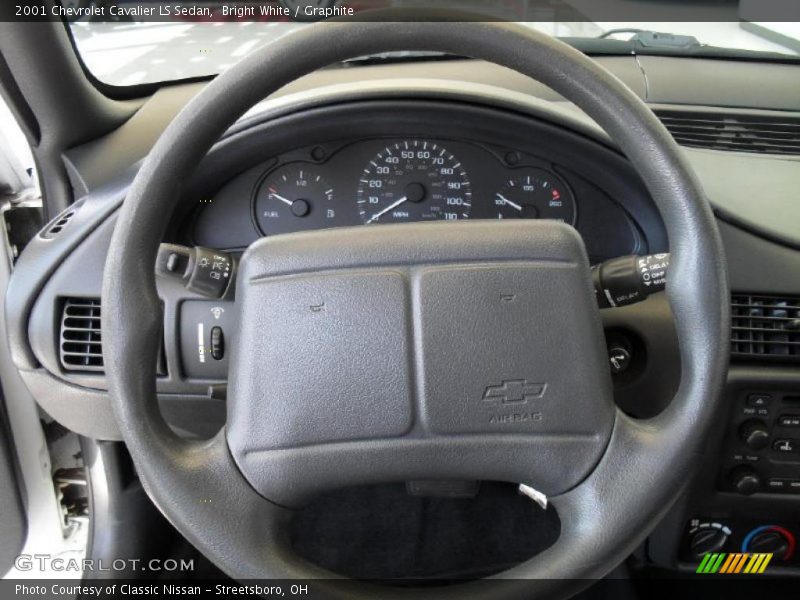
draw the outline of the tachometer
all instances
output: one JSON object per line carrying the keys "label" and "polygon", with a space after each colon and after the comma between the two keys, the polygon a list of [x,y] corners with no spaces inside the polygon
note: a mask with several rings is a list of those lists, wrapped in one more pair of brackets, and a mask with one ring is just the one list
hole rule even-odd
{"label": "tachometer", "polygon": [[540,169],[526,168],[509,178],[504,185],[493,197],[494,213],[496,219],[519,218],[535,218],[559,220],[575,225],[575,203],[569,188],[553,173]]}
{"label": "tachometer", "polygon": [[466,171],[458,160],[445,148],[434,142],[422,140],[407,140],[390,144],[376,155],[363,170],[357,191],[357,200],[359,213],[364,223],[417,221],[432,220],[456,220],[469,218],[472,201],[471,187]]}
{"label": "tachometer", "polygon": [[331,227],[337,224],[337,209],[334,200],[334,187],[311,165],[299,163],[285,165],[271,172],[260,185],[255,198],[255,213],[257,222],[263,233],[267,235],[301,230]]}

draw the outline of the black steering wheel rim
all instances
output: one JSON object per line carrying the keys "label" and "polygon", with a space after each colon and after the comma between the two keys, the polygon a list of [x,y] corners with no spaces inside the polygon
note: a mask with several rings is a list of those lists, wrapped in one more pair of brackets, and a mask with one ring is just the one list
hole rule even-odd
{"label": "black steering wheel rim", "polygon": [[[673,139],[643,102],[618,80],[588,58],[559,41],[521,26],[480,23],[324,23],[292,34],[251,55],[215,79],[188,104],[168,127],[144,162],[121,209],[105,267],[103,297],[104,355],[111,398],[121,431],[149,495],[180,532],[230,576],[239,579],[280,578],[330,578],[334,575],[298,558],[289,549],[284,527],[291,513],[259,496],[237,469],[223,433],[208,442],[188,442],[175,436],[157,410],[154,357],[161,331],[160,306],[154,282],[153,264],[167,224],[164,217],[177,203],[180,186],[210,147],[248,108],[289,82],[331,63],[363,55],[398,50],[439,51],[475,57],[509,67],[543,82],[584,110],[604,128],[639,172],[665,221],[672,255],[668,296],[675,317],[681,352],[682,376],[678,393],[668,409],[651,421],[635,421],[617,412],[611,439],[597,467],[580,486],[552,500],[562,520],[562,536],[555,545],[537,557],[499,575],[512,581],[486,587],[467,584],[439,589],[436,594],[502,597],[535,590],[547,597],[562,597],[579,589],[587,580],[603,576],[630,553],[672,504],[691,472],[716,412],[727,366],[729,325],[727,276],[715,220],[698,182]],[[350,582],[343,587],[328,587],[330,595],[368,596],[375,591]],[[381,589],[381,597],[406,595],[409,591]]]}

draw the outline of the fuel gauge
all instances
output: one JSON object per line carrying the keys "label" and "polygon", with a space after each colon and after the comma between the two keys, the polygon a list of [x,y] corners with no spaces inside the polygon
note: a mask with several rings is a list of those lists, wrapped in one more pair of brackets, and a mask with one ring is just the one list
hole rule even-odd
{"label": "fuel gauge", "polygon": [[522,218],[560,220],[574,226],[576,218],[575,202],[569,189],[556,174],[542,169],[525,168],[516,172],[495,195],[493,199],[493,215],[495,219]]}
{"label": "fuel gauge", "polygon": [[257,223],[263,234],[268,235],[336,226],[337,208],[334,201],[334,188],[318,171],[314,165],[295,163],[282,166],[271,172],[261,183],[256,194],[254,208]]}

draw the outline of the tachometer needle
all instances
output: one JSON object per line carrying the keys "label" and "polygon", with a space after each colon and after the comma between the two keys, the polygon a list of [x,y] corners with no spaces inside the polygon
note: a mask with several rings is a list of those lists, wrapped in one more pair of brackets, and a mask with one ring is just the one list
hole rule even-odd
{"label": "tachometer needle", "polygon": [[402,197],[387,207],[372,216],[366,223],[367,224],[371,223],[383,215],[389,212],[397,207],[403,203],[407,201],[407,195]]}
{"label": "tachometer needle", "polygon": [[515,209],[521,212],[523,209],[523,207],[509,200],[502,195],[503,194],[497,193],[497,197],[505,203]]}
{"label": "tachometer needle", "polygon": [[271,192],[270,195],[271,196],[281,201],[290,206],[292,206],[294,202],[290,200],[277,194],[278,193]]}

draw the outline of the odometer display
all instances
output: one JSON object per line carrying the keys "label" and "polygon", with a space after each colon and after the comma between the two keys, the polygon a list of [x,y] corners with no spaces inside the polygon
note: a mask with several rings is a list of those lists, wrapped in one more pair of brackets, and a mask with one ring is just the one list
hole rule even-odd
{"label": "odometer display", "polygon": [[468,175],[458,159],[439,143],[423,140],[406,140],[388,145],[369,161],[361,174],[357,191],[358,212],[364,224],[377,223],[436,220],[456,220],[469,218],[472,204],[472,193]]}

